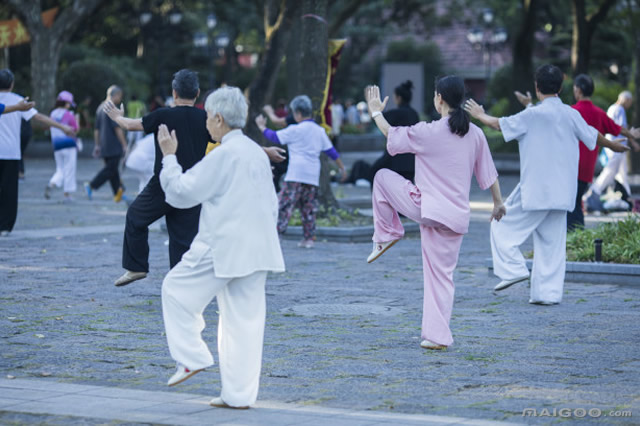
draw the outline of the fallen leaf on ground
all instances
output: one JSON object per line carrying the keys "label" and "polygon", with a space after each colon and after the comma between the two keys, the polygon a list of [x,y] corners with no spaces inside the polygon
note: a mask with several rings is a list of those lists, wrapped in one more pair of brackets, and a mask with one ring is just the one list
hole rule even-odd
{"label": "fallen leaf on ground", "polygon": [[15,379],[16,377],[12,375],[7,375],[6,378],[12,380],[10,379]]}
{"label": "fallen leaf on ground", "polygon": [[35,334],[35,337],[39,338],[43,338],[46,337],[42,334]]}

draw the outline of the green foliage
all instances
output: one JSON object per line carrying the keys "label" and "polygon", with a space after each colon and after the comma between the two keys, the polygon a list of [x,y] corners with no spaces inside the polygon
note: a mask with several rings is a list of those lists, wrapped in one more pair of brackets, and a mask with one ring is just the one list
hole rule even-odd
{"label": "green foliage", "polygon": [[435,88],[435,78],[442,74],[443,67],[440,49],[435,43],[429,42],[418,44],[411,36],[402,40],[392,42],[388,44],[386,59],[387,62],[418,62],[423,65],[424,85],[424,105],[425,111],[429,114],[434,111],[433,99],[433,95]]}
{"label": "green foliage", "polygon": [[[364,226],[372,224],[372,218],[368,216],[364,216],[359,213],[357,209],[352,212],[344,209],[327,209],[323,206],[320,206],[316,218],[316,226],[323,227],[356,226]],[[289,224],[291,226],[300,226],[302,225],[300,213],[299,209],[295,209],[290,219]]]}
{"label": "green foliage", "polygon": [[568,234],[567,239],[567,260],[572,261],[594,261],[594,239],[602,239],[602,260],[605,262],[635,264],[640,264],[640,216],[636,214],[630,214],[626,219],[615,222],[602,224],[595,228],[576,230]]}
{"label": "green foliage", "polygon": [[128,88],[126,84],[126,80],[119,70],[115,69],[108,63],[93,59],[78,61],[70,65],[62,75],[61,82],[61,86],[73,93],[76,98],[80,101],[87,97],[91,97],[91,111],[93,112],[99,103],[105,98],[107,89],[110,85],[115,84],[121,86],[126,94]]}
{"label": "green foliage", "polygon": [[509,98],[514,97],[512,89],[513,85],[512,72],[513,69],[511,63],[498,69],[493,75],[489,83],[487,90],[487,98],[490,107],[493,101],[505,99],[508,106]]}

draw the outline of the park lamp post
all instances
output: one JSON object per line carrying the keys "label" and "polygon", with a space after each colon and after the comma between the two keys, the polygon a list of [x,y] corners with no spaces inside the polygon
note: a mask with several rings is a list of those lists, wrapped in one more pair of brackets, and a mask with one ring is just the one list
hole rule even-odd
{"label": "park lamp post", "polygon": [[477,49],[482,49],[483,53],[483,59],[486,69],[486,81],[488,85],[492,71],[492,53],[496,48],[507,40],[507,33],[505,29],[501,27],[497,28],[493,28],[494,15],[493,10],[489,8],[485,8],[482,13],[482,20],[484,24],[484,28],[474,27],[467,33],[467,40]]}

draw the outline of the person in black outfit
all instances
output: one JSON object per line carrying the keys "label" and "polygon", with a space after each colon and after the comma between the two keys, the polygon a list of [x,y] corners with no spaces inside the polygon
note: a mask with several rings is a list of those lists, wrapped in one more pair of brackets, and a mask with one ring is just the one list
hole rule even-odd
{"label": "person in black outfit", "polygon": [[[359,160],[354,163],[350,174],[344,183],[354,183],[359,179],[365,179],[369,181],[372,186],[373,179],[378,170],[385,168],[392,170],[409,180],[414,181],[415,169],[415,154],[399,154],[395,156],[391,156],[385,148],[383,155],[380,157],[371,165],[363,160]],[[411,126],[416,124],[420,121],[418,113],[410,106],[413,84],[409,79],[395,88],[394,93],[394,98],[397,108],[383,113],[384,117],[391,126]]]}
{"label": "person in black outfit", "polygon": [[[172,268],[181,260],[182,256],[189,248],[198,230],[200,206],[187,209],[177,209],[166,203],[165,196],[159,181],[159,174],[162,167],[162,154],[156,141],[156,153],[153,176],[144,189],[131,204],[127,210],[123,247],[122,265],[126,272],[114,282],[116,286],[122,286],[146,277],[149,267],[148,227],[159,218],[165,217],[169,236],[169,247],[170,267]],[[155,134],[157,142],[157,134],[160,124],[165,124],[170,130],[175,131],[181,143],[176,154],[179,163],[186,171],[204,157],[210,139],[206,126],[207,113],[194,106],[200,91],[198,77],[195,72],[184,69],[174,74],[172,85],[175,108],[159,108],[140,119],[131,119],[124,117],[123,107],[117,108],[111,102],[106,104],[104,110],[119,126],[127,130],[142,131]]]}

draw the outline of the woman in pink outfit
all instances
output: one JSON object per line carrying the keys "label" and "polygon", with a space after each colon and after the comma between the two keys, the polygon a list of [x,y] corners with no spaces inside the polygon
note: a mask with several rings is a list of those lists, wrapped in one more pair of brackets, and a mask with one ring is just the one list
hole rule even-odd
{"label": "woman in pink outfit", "polygon": [[390,155],[415,153],[415,184],[389,169],[382,169],[375,175],[373,187],[373,207],[374,221],[373,250],[367,261],[371,263],[405,235],[399,213],[420,224],[424,282],[424,293],[421,347],[429,349],[443,349],[452,344],[453,340],[449,325],[454,299],[453,273],[456,266],[463,235],[468,231],[470,213],[469,196],[472,175],[475,175],[481,189],[491,188],[494,206],[490,220],[500,220],[506,211],[502,201],[497,175],[485,136],[480,128],[472,124],[462,106],[465,90],[463,80],[455,76],[446,76],[436,82],[434,102],[441,119],[430,123],[422,122],[408,127],[391,127],[382,114],[388,100],[381,101],[379,87],[367,86],[365,93],[371,115],[379,129],[387,138],[387,150]]}

